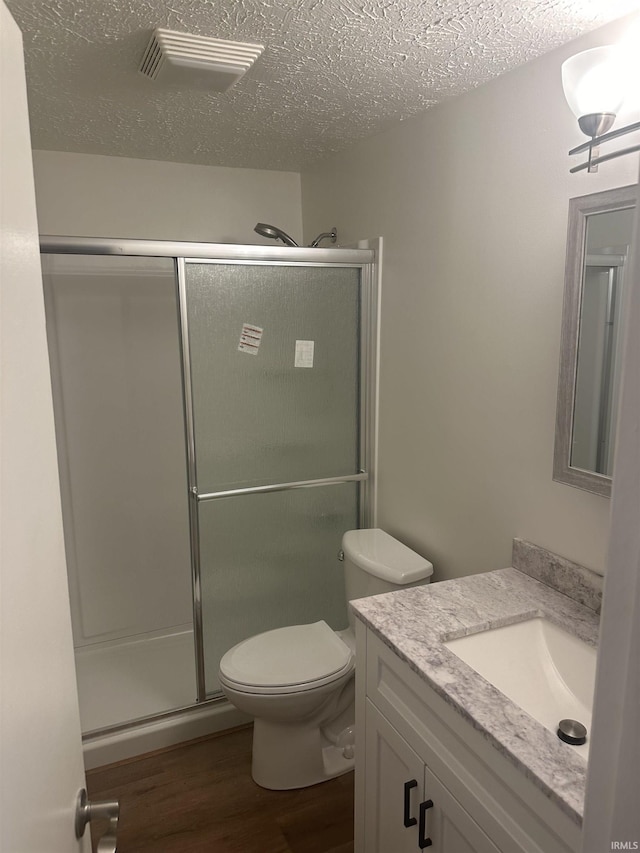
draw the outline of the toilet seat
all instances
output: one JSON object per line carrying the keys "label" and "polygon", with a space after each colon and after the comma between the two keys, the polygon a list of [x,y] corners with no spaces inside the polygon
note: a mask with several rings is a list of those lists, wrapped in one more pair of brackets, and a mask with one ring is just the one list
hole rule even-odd
{"label": "toilet seat", "polygon": [[315,689],[340,679],[354,669],[355,661],[353,652],[323,620],[312,624],[285,627],[262,633],[241,642],[228,651],[221,659],[219,676],[221,683],[241,692],[264,695],[294,693]]}

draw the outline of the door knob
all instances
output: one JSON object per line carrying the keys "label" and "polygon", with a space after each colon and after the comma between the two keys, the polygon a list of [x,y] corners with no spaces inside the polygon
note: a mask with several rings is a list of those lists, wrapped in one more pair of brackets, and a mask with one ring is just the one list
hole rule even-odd
{"label": "door knob", "polygon": [[75,830],[76,838],[80,839],[84,834],[87,824],[94,819],[106,819],[109,823],[107,831],[99,840],[96,853],[117,853],[117,833],[120,807],[118,801],[88,801],[87,792],[84,788],[78,792],[75,819]]}

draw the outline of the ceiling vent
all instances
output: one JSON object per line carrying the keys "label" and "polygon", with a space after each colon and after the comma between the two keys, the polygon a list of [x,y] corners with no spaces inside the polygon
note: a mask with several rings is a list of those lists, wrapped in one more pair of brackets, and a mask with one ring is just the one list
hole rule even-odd
{"label": "ceiling vent", "polygon": [[178,84],[184,87],[205,89],[214,92],[225,92],[249,70],[264,50],[264,45],[234,42],[156,28],[143,57],[139,70],[147,78],[165,84]]}

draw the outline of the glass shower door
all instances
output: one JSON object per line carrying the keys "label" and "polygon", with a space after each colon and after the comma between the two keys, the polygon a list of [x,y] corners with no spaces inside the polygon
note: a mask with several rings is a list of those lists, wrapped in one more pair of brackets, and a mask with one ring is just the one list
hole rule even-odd
{"label": "glass shower door", "polygon": [[43,252],[42,261],[71,612],[83,734],[95,732],[192,704],[196,694],[192,604],[182,388],[175,260],[171,258]]}
{"label": "glass shower door", "polygon": [[335,629],[347,626],[342,570],[337,558],[343,532],[358,525],[359,498],[360,322],[360,267],[198,262],[185,262],[182,277],[183,323],[187,326],[192,450],[191,479],[193,544],[196,561],[196,593],[199,598],[202,643],[200,667],[207,697],[219,693],[217,674],[220,657],[238,641],[271,628],[323,619]]}

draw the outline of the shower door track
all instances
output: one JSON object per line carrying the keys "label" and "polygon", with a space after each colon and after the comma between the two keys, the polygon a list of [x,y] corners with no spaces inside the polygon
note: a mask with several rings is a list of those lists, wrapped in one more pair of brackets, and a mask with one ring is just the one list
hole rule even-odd
{"label": "shower door track", "polygon": [[90,730],[82,733],[82,743],[90,742],[98,738],[130,731],[137,728],[165,720],[169,720],[187,713],[193,712],[227,702],[224,696],[210,698],[200,702],[193,703],[168,710],[139,717],[120,723]]}
{"label": "shower door track", "polygon": [[180,259],[217,262],[276,263],[282,262],[286,264],[363,266],[374,263],[374,251],[366,249],[314,248],[297,248],[275,245],[271,246],[210,243],[198,243],[183,241],[81,237],[72,237],[41,235],[40,240],[41,252],[55,254],[75,254],[167,257]]}

